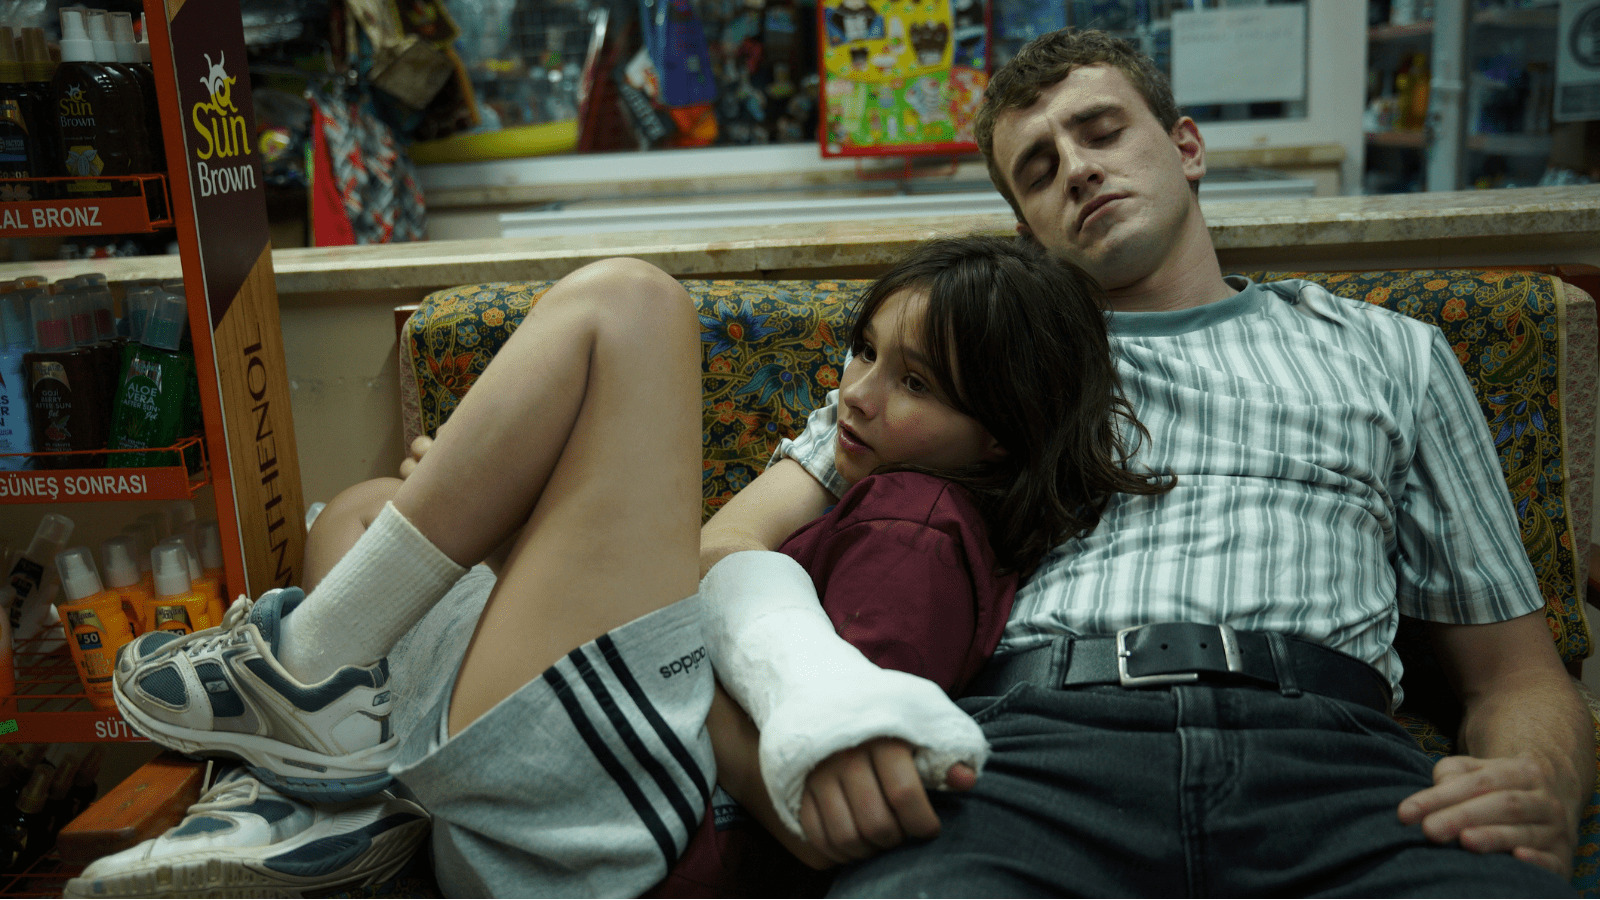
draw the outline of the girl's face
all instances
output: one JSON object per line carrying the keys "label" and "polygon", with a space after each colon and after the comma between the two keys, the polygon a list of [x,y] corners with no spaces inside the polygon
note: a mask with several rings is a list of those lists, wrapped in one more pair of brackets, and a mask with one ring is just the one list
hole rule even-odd
{"label": "girl's face", "polygon": [[976,420],[954,409],[940,389],[920,344],[928,296],[922,288],[907,288],[890,295],[875,312],[864,330],[864,344],[857,349],[841,379],[838,434],[835,450],[835,468],[852,485],[883,465],[911,465],[934,470],[953,470],[1003,456],[1004,451]]}

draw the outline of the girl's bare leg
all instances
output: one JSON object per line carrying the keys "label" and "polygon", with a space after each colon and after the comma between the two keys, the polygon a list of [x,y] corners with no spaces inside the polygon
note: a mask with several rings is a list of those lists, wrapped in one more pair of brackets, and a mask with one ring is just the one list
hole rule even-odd
{"label": "girl's bare leg", "polygon": [[585,267],[559,283],[542,298],[469,392],[416,469],[395,491],[393,504],[432,544],[461,565],[476,563],[521,528],[463,663],[452,702],[449,729],[458,731],[572,649],[622,624],[693,593],[697,587],[701,441],[699,325],[690,298],[674,280],[648,265],[633,260],[612,260]]}

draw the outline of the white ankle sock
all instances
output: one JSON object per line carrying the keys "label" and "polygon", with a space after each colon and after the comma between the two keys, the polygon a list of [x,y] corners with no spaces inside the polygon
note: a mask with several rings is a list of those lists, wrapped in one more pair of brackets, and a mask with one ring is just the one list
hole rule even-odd
{"label": "white ankle sock", "polygon": [[321,681],[345,665],[370,665],[385,656],[399,639],[416,624],[466,571],[431,543],[389,502],[357,542],[292,613],[281,620],[282,635],[278,650],[279,662],[292,674],[310,685]]}

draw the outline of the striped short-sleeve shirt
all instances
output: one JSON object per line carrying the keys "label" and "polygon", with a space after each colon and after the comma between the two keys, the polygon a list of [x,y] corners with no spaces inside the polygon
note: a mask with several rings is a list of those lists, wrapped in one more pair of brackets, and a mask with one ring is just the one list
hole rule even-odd
{"label": "striped short-sleeve shirt", "polygon": [[[1217,623],[1308,638],[1368,661],[1387,676],[1398,694],[1401,665],[1392,647],[1398,614],[1447,623],[1485,623],[1515,618],[1543,607],[1483,415],[1455,355],[1436,328],[1382,308],[1332,295],[1315,284],[1293,281],[1257,285],[1233,278],[1240,293],[1213,304],[1176,311],[1108,314],[1125,395],[1148,430],[1134,464],[1177,475],[1177,486],[1164,496],[1114,496],[1096,530],[1056,547],[1018,594],[999,652],[1027,649],[1058,635],[1106,635],[1128,626],[1161,622]],[[833,465],[836,392],[797,439],[779,447],[836,493],[844,489]]]}

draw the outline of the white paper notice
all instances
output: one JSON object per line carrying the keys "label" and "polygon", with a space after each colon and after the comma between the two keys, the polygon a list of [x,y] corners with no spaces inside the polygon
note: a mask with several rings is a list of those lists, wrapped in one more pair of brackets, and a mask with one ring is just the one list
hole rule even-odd
{"label": "white paper notice", "polygon": [[1212,104],[1304,100],[1306,92],[1306,9],[1301,3],[1258,7],[1175,11],[1172,15],[1172,81],[1176,102],[1181,106]]}
{"label": "white paper notice", "polygon": [[1560,22],[1556,66],[1556,90],[1553,114],[1554,121],[1565,122],[1600,119],[1600,0],[1563,0],[1560,7]]}

